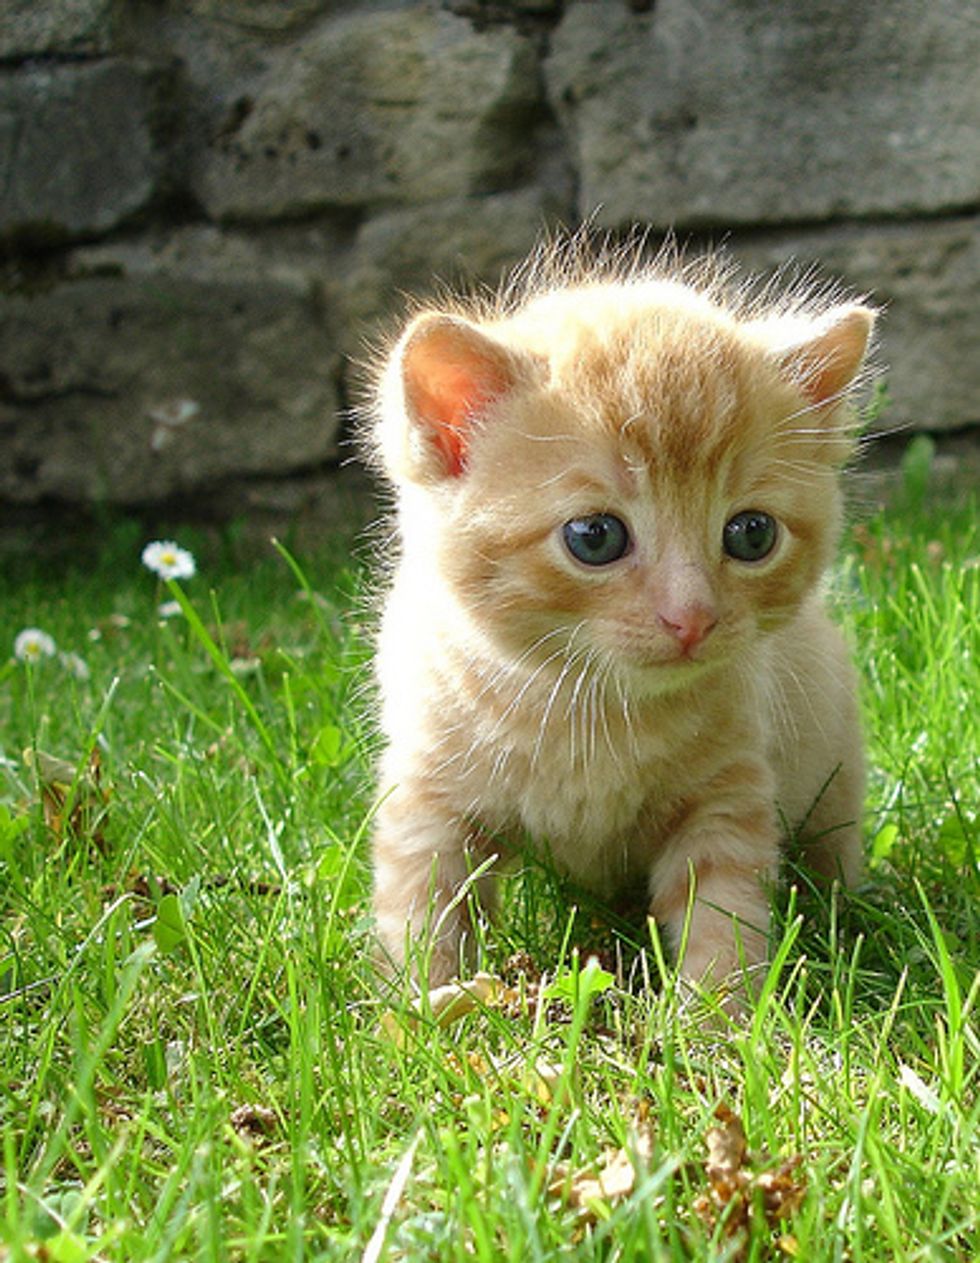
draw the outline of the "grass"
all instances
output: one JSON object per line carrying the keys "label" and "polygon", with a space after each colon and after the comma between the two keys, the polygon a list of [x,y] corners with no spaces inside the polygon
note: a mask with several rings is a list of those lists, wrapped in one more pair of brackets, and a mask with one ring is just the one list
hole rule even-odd
{"label": "grass", "polygon": [[191,537],[201,573],[182,585],[186,614],[161,619],[157,605],[175,595],[138,565],[141,538],[120,525],[91,565],[2,579],[0,645],[36,625],[88,664],[84,680],[55,659],[0,667],[0,1260],[119,1260],[640,1259],[975,1260],[980,1178],[977,1065],[980,543],[976,500],[933,506],[912,488],[903,504],[856,527],[836,575],[835,593],[862,667],[872,774],[867,821],[870,878],[855,894],[827,899],[798,882],[777,894],[772,967],[759,1004],[744,1024],[730,1026],[679,996],[652,940],[623,977],[584,960],[598,928],[545,874],[531,872],[511,882],[507,923],[486,939],[484,968],[500,979],[466,1015],[439,1014],[384,983],[373,967],[367,853],[373,736],[362,697],[369,656],[358,613],[359,574],[340,557],[270,557],[249,567]]}

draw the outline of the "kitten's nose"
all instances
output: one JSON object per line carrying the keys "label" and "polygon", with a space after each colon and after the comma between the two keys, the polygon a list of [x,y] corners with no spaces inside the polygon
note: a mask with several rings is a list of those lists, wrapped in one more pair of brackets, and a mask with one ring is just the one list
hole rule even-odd
{"label": "kitten's nose", "polygon": [[666,613],[658,613],[657,617],[662,627],[678,641],[684,654],[688,654],[703,641],[718,622],[716,612],[708,606],[693,605],[677,609],[673,609]]}

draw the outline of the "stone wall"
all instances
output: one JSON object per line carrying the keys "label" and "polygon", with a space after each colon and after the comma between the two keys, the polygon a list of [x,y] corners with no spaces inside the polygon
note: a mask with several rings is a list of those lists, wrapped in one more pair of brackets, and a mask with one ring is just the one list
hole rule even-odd
{"label": "stone wall", "polygon": [[532,245],[543,226],[593,219],[615,231],[637,222],[697,242],[724,242],[753,269],[813,262],[887,306],[882,348],[891,402],[884,424],[942,431],[980,422],[980,74],[980,17],[974,0],[812,0],[807,5],[746,0],[446,0],[343,3],[336,0],[0,0],[0,504],[151,503],[191,498],[241,510],[287,479],[300,486],[336,460],[351,370],[372,331],[401,308],[400,292],[429,288],[433,277],[492,281]]}

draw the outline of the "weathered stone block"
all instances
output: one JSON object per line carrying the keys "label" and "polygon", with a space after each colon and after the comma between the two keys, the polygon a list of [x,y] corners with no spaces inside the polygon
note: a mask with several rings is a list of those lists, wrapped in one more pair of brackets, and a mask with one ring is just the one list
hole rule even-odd
{"label": "weathered stone block", "polygon": [[0,59],[16,59],[42,55],[69,55],[106,53],[110,50],[113,21],[113,0],[4,0],[2,18],[0,22]]}
{"label": "weathered stone block", "polygon": [[193,15],[244,30],[264,33],[285,31],[300,26],[318,15],[339,7],[336,0],[188,0],[187,7]]}
{"label": "weathered stone block", "polygon": [[751,268],[760,270],[783,267],[793,261],[804,268],[814,264],[829,278],[841,278],[883,308],[878,359],[887,380],[889,404],[879,423],[882,428],[955,429],[980,423],[980,309],[975,298],[980,289],[980,218],[970,217],[937,222],[867,226],[856,225],[795,235],[782,233],[778,239],[733,244],[733,252]]}
{"label": "weathered stone block", "polygon": [[240,243],[240,271],[230,262],[208,267],[224,251],[215,233],[188,233],[161,249],[134,245],[80,252],[74,260],[74,277],[43,291],[0,298],[0,499],[28,502],[49,498],[82,502],[146,503],[198,492],[212,484],[258,474],[272,476],[317,468],[335,453],[338,362],[319,302],[302,277],[267,273],[258,252]]}
{"label": "weathered stone block", "polygon": [[539,187],[474,199],[450,199],[436,204],[384,212],[370,217],[359,231],[349,266],[344,271],[342,302],[345,316],[342,348],[356,358],[363,352],[362,340],[402,315],[406,293],[418,299],[434,292],[439,284],[451,287],[476,283],[494,284],[532,248],[545,227],[555,221],[555,208]]}
{"label": "weathered stone block", "polygon": [[119,224],[146,205],[155,194],[165,163],[154,137],[160,81],[156,73],[144,65],[117,60],[91,64],[32,65],[0,74],[0,236],[23,234],[70,237],[105,231]]}
{"label": "weathered stone block", "polygon": [[270,58],[267,70],[239,94],[217,135],[196,162],[195,191],[213,219],[256,220],[296,217],[321,208],[421,203],[508,187],[524,174],[535,153],[529,118],[539,103],[538,69],[533,47],[508,28],[477,33],[466,20],[421,6],[392,11],[354,14],[323,24],[279,57]]}
{"label": "weathered stone block", "polygon": [[554,35],[546,75],[552,100],[573,141],[581,175],[580,211],[613,226],[636,220],[687,226],[813,221],[850,216],[918,214],[972,208],[980,198],[980,25],[972,0],[899,0],[884,6],[837,0],[777,7],[754,0],[660,0],[649,14],[630,14],[626,5],[573,0]]}

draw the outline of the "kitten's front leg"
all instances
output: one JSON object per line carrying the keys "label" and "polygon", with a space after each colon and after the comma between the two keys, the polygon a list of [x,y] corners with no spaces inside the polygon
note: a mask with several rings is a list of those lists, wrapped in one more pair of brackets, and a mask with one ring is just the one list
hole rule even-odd
{"label": "kitten's front leg", "polygon": [[[461,955],[471,928],[464,888],[471,874],[467,830],[458,818],[426,788],[406,783],[399,786],[379,807],[374,824],[373,849],[374,877],[374,904],[377,932],[387,958],[397,965],[409,964],[415,973],[428,954],[427,980],[430,986],[442,985],[459,972]],[[489,900],[488,878],[480,882],[482,899]]]}
{"label": "kitten's front leg", "polygon": [[[765,883],[775,877],[779,860],[779,841],[769,777],[764,769],[742,764],[715,778],[714,794],[702,799],[687,815],[661,850],[651,871],[651,913],[668,928],[674,949],[679,953],[687,925],[687,942],[682,957],[676,962],[683,978],[711,986],[762,964],[766,958],[770,913]],[[695,885],[691,904],[691,880]]]}

